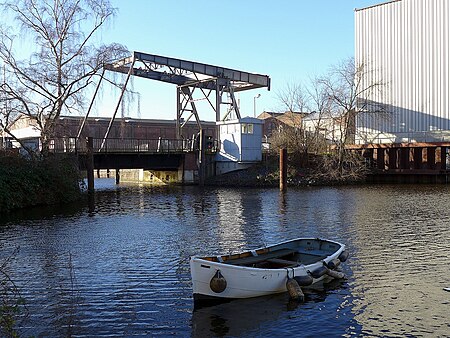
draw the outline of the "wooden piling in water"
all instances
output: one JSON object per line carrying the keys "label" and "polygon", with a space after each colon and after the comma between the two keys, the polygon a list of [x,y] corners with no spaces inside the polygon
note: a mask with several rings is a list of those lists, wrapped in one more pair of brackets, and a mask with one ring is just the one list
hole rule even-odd
{"label": "wooden piling in water", "polygon": [[86,140],[87,144],[87,160],[86,164],[87,174],[88,188],[88,192],[89,194],[93,194],[95,190],[94,183],[94,170],[93,149],[93,138],[89,136]]}
{"label": "wooden piling in water", "polygon": [[287,150],[287,148],[280,149],[280,158],[279,162],[280,172],[280,183],[279,181],[280,187],[280,191],[286,191],[287,187]]}
{"label": "wooden piling in water", "polygon": [[118,184],[120,183],[120,170],[116,168],[115,173],[115,183]]}

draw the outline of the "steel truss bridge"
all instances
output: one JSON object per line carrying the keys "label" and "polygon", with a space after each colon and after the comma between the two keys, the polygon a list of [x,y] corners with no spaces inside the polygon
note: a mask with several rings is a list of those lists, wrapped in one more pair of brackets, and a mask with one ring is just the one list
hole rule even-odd
{"label": "steel truss bridge", "polygon": [[[260,88],[266,88],[270,91],[270,76],[251,73],[243,71],[196,62],[134,51],[130,56],[105,65],[87,113],[76,138],[80,138],[83,129],[87,118],[90,112],[106,71],[116,72],[126,74],[126,78],[114,112],[107,130],[103,139],[105,143],[119,108],[130,77],[134,76],[174,84],[177,88],[177,95],[176,132],[177,138],[181,138],[183,126],[193,118],[202,132],[201,120],[195,102],[202,100],[206,100],[211,108],[215,112],[216,122],[225,120],[231,116],[240,120],[241,116],[235,94],[237,92]],[[221,108],[226,105],[226,109]],[[222,97],[226,94],[227,98]]]}

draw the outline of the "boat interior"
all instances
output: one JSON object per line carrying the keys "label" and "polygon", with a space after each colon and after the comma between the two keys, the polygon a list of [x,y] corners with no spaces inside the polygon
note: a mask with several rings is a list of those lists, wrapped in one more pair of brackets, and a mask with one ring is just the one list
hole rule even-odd
{"label": "boat interior", "polygon": [[295,267],[301,265],[308,265],[324,259],[339,250],[340,244],[318,239],[303,239],[301,240],[296,240],[273,246],[244,252],[238,254],[234,254],[219,256],[204,257],[206,260],[241,266],[269,269],[274,269],[290,267]]}

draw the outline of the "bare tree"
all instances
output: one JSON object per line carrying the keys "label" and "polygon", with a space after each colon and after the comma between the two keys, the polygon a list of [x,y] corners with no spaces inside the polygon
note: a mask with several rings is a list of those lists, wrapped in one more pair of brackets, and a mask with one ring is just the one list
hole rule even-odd
{"label": "bare tree", "polygon": [[[326,125],[326,117],[329,116],[329,100],[324,87],[318,79],[311,79],[307,85],[295,84],[289,84],[277,94],[278,100],[286,113],[280,119],[288,122],[294,128],[281,128],[271,135],[271,143],[275,145],[282,144],[294,151],[301,151],[307,153],[317,153],[324,150],[325,146],[325,133],[323,133]],[[299,118],[295,112],[301,112],[301,118]]]}
{"label": "bare tree", "polygon": [[277,128],[272,132],[271,139],[271,144],[275,149],[282,148],[288,148],[294,152],[303,152],[305,144],[304,139],[304,132],[301,120],[301,115],[304,111],[306,106],[306,100],[305,91],[302,85],[298,84],[288,83],[285,87],[277,93],[278,100],[281,104],[284,114],[281,116],[273,118]]}
{"label": "bare tree", "polygon": [[324,88],[330,103],[330,113],[335,121],[334,125],[339,129],[335,141],[338,155],[337,162],[340,174],[342,172],[346,154],[345,147],[349,144],[354,143],[356,132],[356,119],[361,114],[375,114],[379,116],[385,116],[389,115],[385,105],[376,103],[373,98],[378,96],[385,89],[386,85],[383,81],[377,80],[374,75],[374,71],[364,64],[355,64],[354,58],[350,58],[335,66],[331,70],[326,76],[318,80]]}
{"label": "bare tree", "polygon": [[[308,96],[308,110],[310,113],[309,119],[305,120],[304,124],[308,137],[308,149],[315,154],[326,151],[327,145],[327,139],[333,138],[333,130],[330,131],[330,120],[331,116],[330,107],[330,101],[325,88],[319,78],[315,78],[310,80],[310,85],[306,88]],[[309,122],[310,128],[308,125]]]}
{"label": "bare tree", "polygon": [[[20,114],[24,114],[34,121],[41,134],[42,151],[45,156],[58,119],[61,114],[68,114],[83,110],[87,91],[97,79],[103,64],[122,57],[126,54],[126,50],[122,45],[116,44],[95,46],[92,42],[94,35],[116,14],[116,9],[111,6],[109,0],[6,0],[1,5],[4,10],[2,16],[11,15],[21,28],[20,34],[10,27],[0,27],[0,59],[5,67],[5,80],[1,86],[2,93],[1,98],[5,100],[0,125],[3,130],[12,137],[14,137],[8,125]],[[29,38],[31,48],[26,53],[15,51],[16,40],[22,40]]]}
{"label": "bare tree", "polygon": [[[282,130],[272,134],[271,143],[276,145],[283,144],[291,148],[291,152],[299,152],[328,155],[316,158],[317,164],[316,172],[317,178],[335,181],[355,180],[366,172],[362,158],[358,154],[347,151],[346,146],[355,141],[356,129],[356,120],[359,116],[372,114],[385,119],[390,115],[386,106],[377,102],[376,98],[382,94],[386,87],[385,83],[378,80],[375,71],[364,65],[355,65],[354,59],[350,58],[333,67],[325,75],[311,79],[307,86],[290,84],[277,96],[282,107],[291,111],[292,107],[302,107],[304,112],[310,112],[310,116],[303,118],[300,128],[302,133],[294,133],[290,130]],[[327,151],[330,145],[334,145],[335,151],[331,153]],[[298,142],[289,141],[294,139]]]}
{"label": "bare tree", "polygon": [[302,112],[306,109],[308,99],[306,93],[305,88],[300,84],[291,83],[287,83],[284,89],[283,89],[277,93],[277,98],[279,102],[280,102],[282,106],[284,111],[295,112]]}

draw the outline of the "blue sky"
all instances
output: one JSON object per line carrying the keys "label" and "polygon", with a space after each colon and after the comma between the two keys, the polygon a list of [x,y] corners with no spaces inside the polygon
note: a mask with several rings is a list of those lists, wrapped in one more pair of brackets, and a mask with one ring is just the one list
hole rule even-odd
{"label": "blue sky", "polygon": [[[151,0],[136,0],[130,1],[112,0],[112,5],[118,8],[118,14],[112,23],[102,31],[101,38],[104,43],[117,42],[127,46],[130,51],[134,50],[217,65],[271,76],[272,83],[271,90],[254,90],[240,94],[241,114],[245,116],[253,116],[254,95],[262,94],[256,101],[256,109],[258,113],[264,111],[278,111],[283,109],[275,96],[289,83],[307,82],[310,77],[326,72],[328,67],[354,55],[354,8],[361,8],[383,2],[382,0],[283,0],[276,1],[238,0],[219,1],[207,0],[184,1],[176,0],[155,1]],[[140,112],[142,118],[157,118],[174,119],[176,115],[176,92],[174,86],[148,80],[134,79],[134,89],[141,93],[141,105]],[[102,105],[100,115],[111,116],[116,101],[113,96],[110,102]],[[199,113],[202,120],[214,119],[212,112]],[[128,115],[137,118],[137,109],[132,109]]]}

